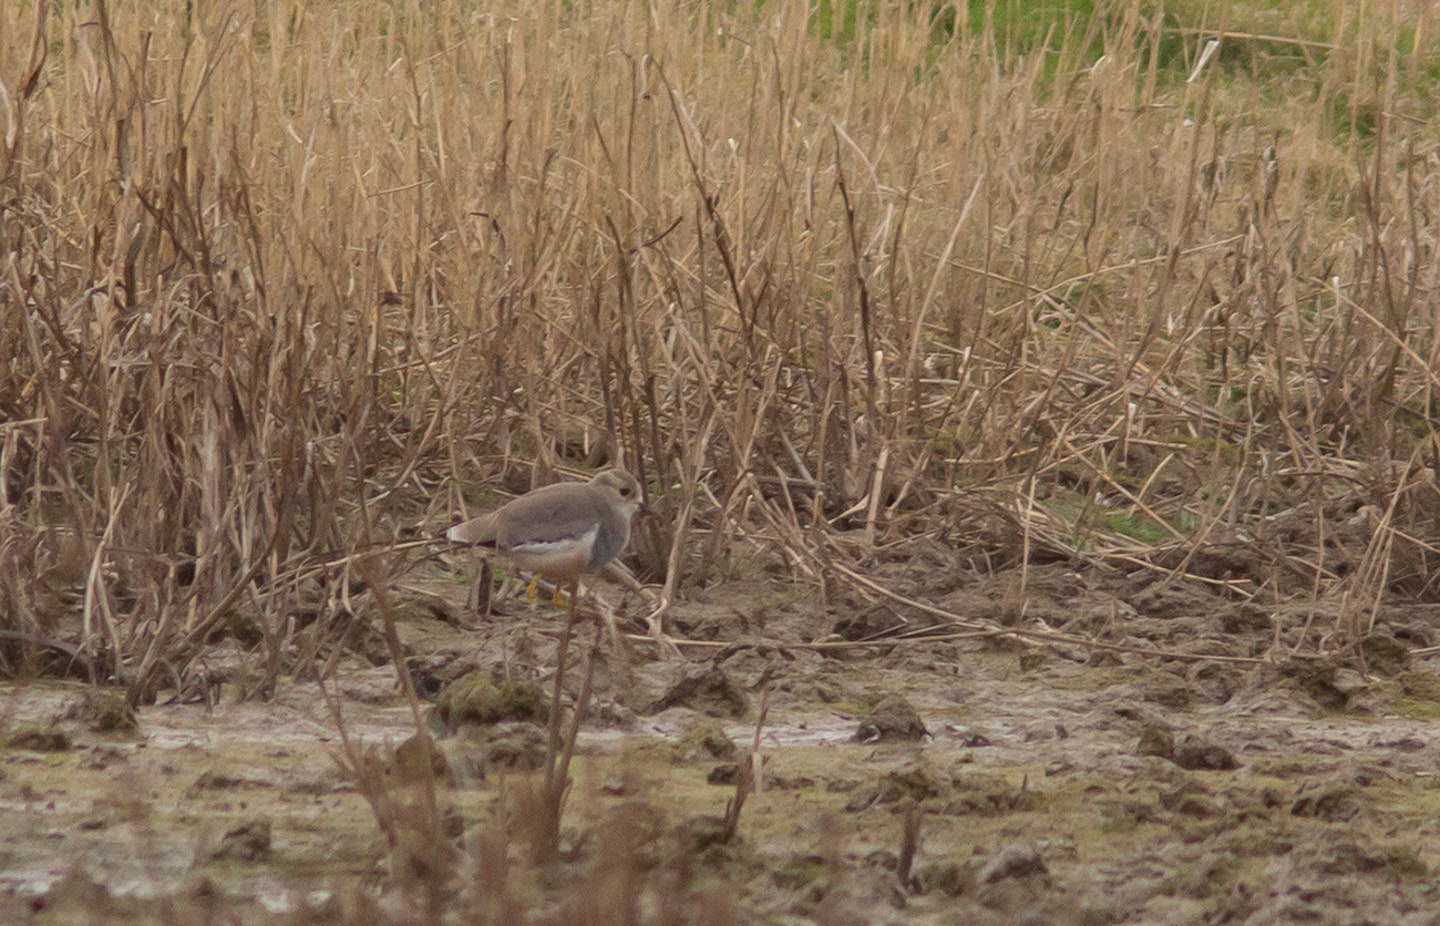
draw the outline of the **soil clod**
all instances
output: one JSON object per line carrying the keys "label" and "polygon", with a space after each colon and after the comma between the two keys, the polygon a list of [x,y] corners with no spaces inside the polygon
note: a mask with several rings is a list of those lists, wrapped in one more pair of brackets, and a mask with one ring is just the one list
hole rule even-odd
{"label": "soil clod", "polygon": [[651,707],[647,713],[654,714],[672,707],[686,707],[714,717],[733,719],[742,719],[748,714],[748,700],[744,694],[723,670],[713,664],[696,670],[689,670],[662,695]]}
{"label": "soil clod", "polygon": [[918,741],[928,735],[928,731],[915,708],[902,695],[892,694],[883,698],[872,707],[869,716],[859,724],[854,737],[855,742],[868,743],[887,741]]}

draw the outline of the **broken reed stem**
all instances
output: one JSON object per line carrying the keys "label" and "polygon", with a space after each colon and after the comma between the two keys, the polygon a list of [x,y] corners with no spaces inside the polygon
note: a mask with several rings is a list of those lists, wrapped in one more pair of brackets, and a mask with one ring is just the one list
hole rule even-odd
{"label": "broken reed stem", "polygon": [[393,773],[400,761],[396,753],[352,739],[339,701],[331,694],[320,666],[314,665],[315,684],[335,726],[340,744],[331,754],[342,774],[353,778],[356,789],[366,803],[385,841],[391,873],[403,891],[413,891],[418,883],[424,891],[423,902],[432,915],[427,921],[436,921],[457,858],[444,831],[444,806],[436,777],[428,773],[433,742],[420,718],[397,638],[392,641],[392,654],[400,654],[396,663],[409,698],[416,723],[417,752],[424,758],[416,767],[421,773],[399,784]]}
{"label": "broken reed stem", "polygon": [[761,737],[768,714],[769,690],[763,694],[749,755],[737,770],[735,793],[726,805],[722,842],[728,844],[736,837],[745,800],[751,792],[759,789],[763,767],[763,757],[760,752]]}
{"label": "broken reed stem", "polygon": [[919,802],[912,802],[906,809],[902,831],[901,843],[897,859],[896,874],[902,889],[909,890],[913,887],[911,877],[913,865],[919,849],[923,812]]}
{"label": "broken reed stem", "polygon": [[569,770],[576,746],[579,730],[588,712],[588,708],[593,692],[594,674],[604,636],[604,627],[598,617],[595,623],[595,633],[591,648],[588,652],[583,672],[582,683],[573,708],[571,720],[561,753],[555,777],[555,787],[559,789],[559,798],[563,804],[563,797],[569,785]]}
{"label": "broken reed stem", "polygon": [[561,749],[561,735],[563,720],[563,703],[564,681],[568,660],[568,654],[575,623],[576,594],[579,580],[573,580],[569,583],[566,622],[557,647],[556,666],[551,701],[545,762],[545,793],[549,794],[553,786]]}
{"label": "broken reed stem", "polygon": [[579,583],[578,577],[570,581],[566,623],[557,649],[556,668],[549,720],[544,782],[541,797],[541,818],[533,853],[536,864],[552,861],[557,852],[565,798],[569,788],[569,770],[578,738],[579,729],[585,717],[593,690],[593,679],[604,630],[601,620],[597,617],[595,624],[595,637],[586,659],[580,691],[572,708],[570,723],[562,741],[563,713],[563,694],[570,642],[574,634]]}

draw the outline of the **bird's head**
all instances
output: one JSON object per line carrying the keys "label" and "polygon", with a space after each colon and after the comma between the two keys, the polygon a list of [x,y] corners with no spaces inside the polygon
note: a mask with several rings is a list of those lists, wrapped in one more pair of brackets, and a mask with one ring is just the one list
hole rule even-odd
{"label": "bird's head", "polygon": [[651,513],[651,509],[642,499],[641,487],[637,479],[629,473],[620,469],[611,469],[595,476],[590,482],[591,487],[603,494],[609,502],[628,519],[637,513]]}

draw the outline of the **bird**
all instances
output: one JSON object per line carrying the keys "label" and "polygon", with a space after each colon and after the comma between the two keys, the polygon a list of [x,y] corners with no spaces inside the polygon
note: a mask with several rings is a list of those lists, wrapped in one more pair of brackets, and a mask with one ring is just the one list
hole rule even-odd
{"label": "bird", "polygon": [[[579,729],[589,705],[595,664],[602,637],[602,617],[597,616],[594,643],[585,664],[584,678],[573,706],[568,735],[562,739],[562,700],[570,641],[576,621],[576,602],[581,574],[597,572],[621,555],[628,544],[634,515],[648,511],[637,478],[620,468],[596,474],[588,483],[559,483],[535,489],[491,512],[451,527],[444,535],[450,541],[492,550],[519,568],[536,574],[529,588],[531,602],[541,574],[556,581],[556,604],[562,582],[569,589],[568,618],[557,645],[548,730],[543,797],[541,804],[543,838],[536,843],[538,851],[549,857],[558,846],[561,809],[570,784],[568,771]],[[618,639],[613,617],[604,617],[612,636]]]}
{"label": "bird", "polygon": [[624,469],[609,469],[585,483],[574,482],[553,484],[530,491],[496,510],[451,527],[444,536],[450,541],[493,550],[519,569],[552,579],[558,586],[569,585],[573,601],[581,574],[597,572],[622,554],[629,542],[632,517],[650,510],[643,500],[639,481]]}

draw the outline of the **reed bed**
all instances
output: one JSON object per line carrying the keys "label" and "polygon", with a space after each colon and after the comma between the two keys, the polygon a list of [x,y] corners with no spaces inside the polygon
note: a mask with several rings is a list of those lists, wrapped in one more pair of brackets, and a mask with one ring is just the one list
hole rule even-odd
{"label": "reed bed", "polygon": [[[1101,3],[1088,15],[1022,14],[1017,4],[515,2],[31,3],[0,8],[0,654],[9,673],[57,664],[124,683],[136,703],[191,675],[218,633],[252,633],[273,679],[301,625],[344,626],[368,588],[408,568],[399,542],[446,524],[480,481],[620,462],[638,474],[670,516],[636,538],[636,565],[673,598],[756,550],[782,557],[797,580],[877,594],[849,577],[870,552],[939,533],[1003,566],[1063,556],[1197,576],[1260,603],[1340,595],[1340,616],[1294,644],[1314,651],[1362,638],[1386,594],[1436,598],[1436,215],[1440,207],[1432,78],[1438,62],[1428,4],[1313,4],[1287,12],[1240,4]],[[1207,567],[1228,544],[1232,565]]]}

